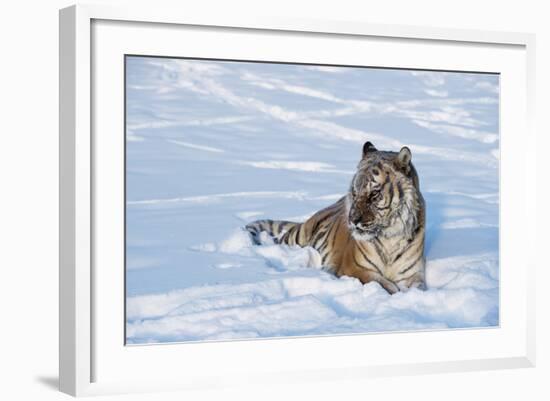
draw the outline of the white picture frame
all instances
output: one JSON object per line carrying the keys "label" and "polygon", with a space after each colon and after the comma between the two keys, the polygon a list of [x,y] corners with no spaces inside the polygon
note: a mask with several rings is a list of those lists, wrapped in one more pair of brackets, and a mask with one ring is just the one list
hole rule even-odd
{"label": "white picture frame", "polygon": [[[534,177],[526,172],[535,168],[535,134],[533,130],[534,92],[534,36],[529,34],[381,25],[356,22],[302,20],[243,17],[239,20],[213,15],[191,15],[182,10],[79,5],[60,10],[60,367],[60,390],[75,396],[126,392],[197,389],[246,384],[248,380],[267,383],[364,377],[535,366],[534,285],[535,262],[528,237],[522,239],[508,227],[525,223],[534,232],[536,213],[523,191],[512,191],[511,182],[535,188]],[[262,34],[264,39],[282,47],[282,37],[338,37],[342,42],[368,39],[437,47],[440,51],[465,52],[469,70],[506,72],[501,98],[502,129],[501,168],[501,262],[505,268],[502,275],[501,304],[503,311],[501,327],[489,330],[457,330],[444,333],[424,332],[215,343],[162,345],[125,348],[117,322],[123,312],[118,306],[107,309],[105,305],[124,301],[123,287],[119,285],[122,274],[115,261],[114,277],[98,272],[109,258],[117,259],[117,250],[98,252],[97,243],[108,239],[103,218],[116,216],[105,216],[105,197],[95,195],[121,184],[116,176],[102,188],[104,181],[95,179],[106,167],[97,160],[112,157],[115,170],[122,157],[108,141],[96,142],[93,133],[102,123],[104,108],[120,113],[120,70],[114,75],[112,105],[102,94],[108,86],[95,87],[106,75],[93,82],[94,74],[102,74],[101,63],[118,59],[130,49],[174,55],[174,43],[163,39],[181,30],[185,36],[185,26],[202,32]],[[345,355],[344,349],[359,349],[366,344],[375,343],[378,349],[397,335],[416,346],[417,352],[398,352],[393,356],[369,354],[369,361],[360,353]],[[415,60],[417,68],[462,70],[462,66],[452,60]],[[401,67],[398,54],[386,55],[385,67]],[[278,59],[288,57],[273,48],[257,58]],[[235,50],[218,45],[221,58],[228,58]],[[520,266],[521,270],[510,282],[507,267]],[[302,358],[289,367],[285,354],[310,357]],[[451,340],[456,348],[442,353],[436,349]],[[327,54],[319,63],[329,63],[334,54]],[[495,58],[485,54],[486,48],[495,49]],[[433,345],[433,351],[419,349],[423,345]],[[260,356],[269,362],[255,364]],[[114,235],[121,235],[115,226]],[[109,124],[119,124],[107,118]]]}

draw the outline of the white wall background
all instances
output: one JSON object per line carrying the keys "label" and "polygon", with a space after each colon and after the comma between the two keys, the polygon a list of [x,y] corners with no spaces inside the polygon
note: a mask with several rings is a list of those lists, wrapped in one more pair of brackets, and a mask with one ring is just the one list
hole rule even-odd
{"label": "white wall background", "polygon": [[[54,400],[68,397],[57,392],[58,212],[58,9],[70,5],[70,0],[31,1],[4,1],[0,7],[0,107],[0,251],[0,306],[2,313],[0,324],[0,397],[7,400]],[[156,0],[155,7],[179,3],[191,13],[195,10],[224,14],[250,13],[260,15],[286,16],[479,29],[535,32],[537,37],[537,114],[539,183],[538,196],[540,219],[537,233],[529,234],[542,250],[547,248],[548,213],[543,209],[549,191],[542,185],[548,181],[542,174],[548,171],[544,148],[549,146],[547,111],[550,100],[548,75],[544,73],[550,70],[550,28],[544,1],[527,0],[513,2],[468,0],[452,1],[423,0],[409,1],[362,1],[340,0],[331,2],[283,0],[265,2],[238,0],[189,2]],[[548,346],[550,319],[546,309],[550,302],[545,286],[550,277],[548,264],[541,251],[538,269],[537,318],[538,366],[533,369],[438,375],[296,385],[282,388],[255,387],[197,394],[169,393],[119,397],[132,400],[199,399],[295,399],[391,399],[405,397],[430,400],[480,399],[547,399],[550,394],[547,384],[550,373],[550,351]],[[97,3],[129,4],[137,1],[112,0]]]}

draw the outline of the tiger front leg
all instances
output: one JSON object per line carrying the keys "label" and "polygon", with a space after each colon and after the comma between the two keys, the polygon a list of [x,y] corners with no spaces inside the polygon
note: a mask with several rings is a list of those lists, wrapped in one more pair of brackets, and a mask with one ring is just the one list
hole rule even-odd
{"label": "tiger front leg", "polygon": [[338,277],[344,275],[357,278],[364,284],[374,281],[379,283],[390,295],[394,294],[400,291],[400,289],[398,285],[377,272],[370,270],[358,268],[351,269],[347,269],[343,271],[338,273]]}
{"label": "tiger front leg", "polygon": [[390,295],[392,295],[400,291],[400,290],[399,286],[392,281],[382,276],[378,275],[377,276],[379,277],[375,277],[373,281],[377,281]]}
{"label": "tiger front leg", "polygon": [[427,286],[425,280],[425,275],[423,271],[419,271],[411,276],[397,281],[397,284],[401,291],[406,291],[412,288],[416,288],[423,291],[427,290]]}

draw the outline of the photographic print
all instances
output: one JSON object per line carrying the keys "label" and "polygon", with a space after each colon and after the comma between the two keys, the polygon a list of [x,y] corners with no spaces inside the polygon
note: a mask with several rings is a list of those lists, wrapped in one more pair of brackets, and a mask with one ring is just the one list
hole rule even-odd
{"label": "photographic print", "polygon": [[125,238],[126,344],[140,344],[270,338],[492,327],[499,326],[499,74],[225,60],[192,59],[126,55],[125,60]]}

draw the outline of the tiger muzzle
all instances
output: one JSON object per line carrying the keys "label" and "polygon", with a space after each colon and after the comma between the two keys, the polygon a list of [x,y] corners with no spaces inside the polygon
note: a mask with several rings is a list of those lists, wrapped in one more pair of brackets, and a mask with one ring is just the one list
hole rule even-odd
{"label": "tiger muzzle", "polygon": [[368,210],[362,211],[356,208],[351,208],[348,218],[349,222],[351,228],[360,232],[368,232],[374,230],[374,225],[373,223],[374,219],[374,215]]}

